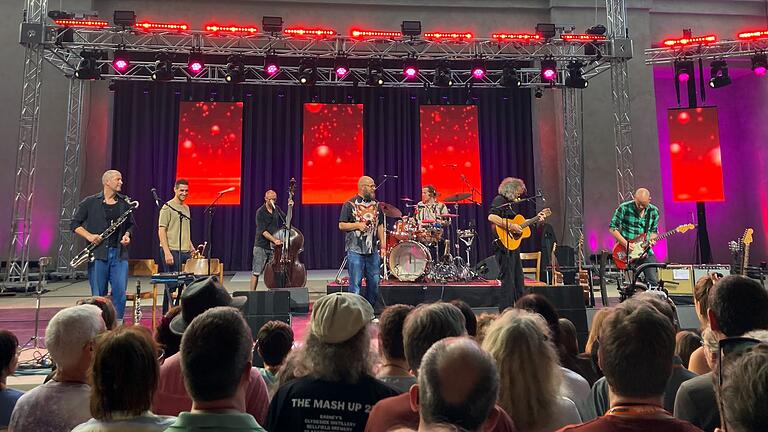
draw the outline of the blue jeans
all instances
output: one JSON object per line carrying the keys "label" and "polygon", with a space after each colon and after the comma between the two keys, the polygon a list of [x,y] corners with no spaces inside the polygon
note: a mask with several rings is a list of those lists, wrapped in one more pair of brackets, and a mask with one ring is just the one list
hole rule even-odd
{"label": "blue jeans", "polygon": [[[653,267],[645,268],[644,272],[646,284],[650,287],[658,287],[659,284],[658,279],[658,269]],[[649,254],[643,259],[635,261],[635,266],[647,263],[657,263],[658,261],[654,254]]]}
{"label": "blue jeans", "polygon": [[364,296],[375,310],[379,292],[380,270],[380,265],[381,259],[378,251],[370,254],[360,254],[348,250],[347,255],[349,278],[349,292],[360,294],[361,283],[364,275],[366,280],[366,290]]}
{"label": "blue jeans", "polygon": [[88,264],[88,276],[92,294],[94,296],[107,296],[108,291],[107,284],[111,285],[112,291],[112,302],[116,311],[116,316],[118,320],[122,320],[124,315],[126,299],[126,292],[128,273],[128,261],[119,259],[119,248],[109,248],[107,260],[102,260],[96,259]]}
{"label": "blue jeans", "polygon": [[[164,252],[161,250],[160,254],[161,260],[161,267],[164,272],[181,272],[186,261],[191,257],[191,253],[188,251],[182,251],[172,250],[171,253],[174,259],[174,263],[171,265],[166,264]],[[181,284],[175,283],[165,284],[165,290],[163,298],[162,309],[163,316],[167,312],[172,295],[175,291],[179,290],[179,295],[173,304],[174,306],[179,303]]]}

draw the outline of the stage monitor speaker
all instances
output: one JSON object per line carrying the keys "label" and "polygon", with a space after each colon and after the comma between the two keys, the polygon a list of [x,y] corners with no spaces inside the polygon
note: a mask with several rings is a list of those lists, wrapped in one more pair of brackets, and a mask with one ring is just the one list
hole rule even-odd
{"label": "stage monitor speaker", "polygon": [[477,264],[475,270],[479,276],[487,280],[491,280],[498,279],[500,271],[499,265],[495,255],[491,255]]}
{"label": "stage monitor speaker", "polygon": [[248,299],[242,309],[243,316],[251,329],[254,340],[259,330],[266,322],[274,320],[284,321],[290,325],[291,321],[290,308],[290,291],[240,291],[232,293],[234,297],[244,296]]}
{"label": "stage monitor speaker", "polygon": [[664,287],[668,292],[670,296],[676,296],[683,295],[692,296],[693,292],[693,271],[691,265],[683,265],[671,264],[664,268],[659,269],[659,280],[664,282]]}
{"label": "stage monitor speaker", "polygon": [[555,286],[530,286],[530,292],[545,296],[556,308],[560,317],[569,319],[575,326],[579,343],[580,350],[584,349],[588,335],[589,328],[587,322],[587,314],[584,302],[584,296],[582,287],[578,285],[557,285]]}
{"label": "stage monitor speaker", "polygon": [[300,288],[273,288],[269,291],[279,292],[277,291],[286,291],[290,293],[290,313],[306,314],[309,313],[309,295],[307,287],[302,287]]}

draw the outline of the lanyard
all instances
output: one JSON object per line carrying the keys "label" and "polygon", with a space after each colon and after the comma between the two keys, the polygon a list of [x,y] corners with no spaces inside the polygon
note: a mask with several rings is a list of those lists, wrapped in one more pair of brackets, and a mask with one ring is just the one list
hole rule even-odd
{"label": "lanyard", "polygon": [[659,406],[653,405],[642,404],[640,405],[619,405],[609,410],[605,415],[626,416],[656,416],[661,414],[671,417],[671,414],[663,408]]}

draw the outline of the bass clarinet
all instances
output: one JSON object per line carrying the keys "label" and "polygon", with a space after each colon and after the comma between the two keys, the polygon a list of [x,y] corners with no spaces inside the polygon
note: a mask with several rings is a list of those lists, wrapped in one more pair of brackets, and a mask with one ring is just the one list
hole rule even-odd
{"label": "bass clarinet", "polygon": [[[127,210],[121,215],[104,231],[100,235],[102,242],[117,231],[121,224],[125,222],[125,221],[134,210],[139,207],[139,202],[131,200],[131,198],[127,196],[120,197],[125,200],[129,205],[129,209]],[[70,265],[72,268],[76,268],[87,262],[93,261],[94,259],[92,252],[99,244],[89,243],[81,252],[70,261]]]}

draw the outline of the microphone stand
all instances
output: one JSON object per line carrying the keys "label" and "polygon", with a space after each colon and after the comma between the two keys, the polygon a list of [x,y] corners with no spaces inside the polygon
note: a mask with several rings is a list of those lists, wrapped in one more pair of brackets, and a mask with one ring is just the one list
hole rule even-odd
{"label": "microphone stand", "polygon": [[225,192],[219,192],[214,200],[204,209],[204,213],[207,214],[207,239],[209,247],[208,246],[207,256],[208,266],[207,273],[209,277],[211,273],[211,252],[213,248],[212,237],[212,233],[213,219],[216,209],[216,205],[219,199],[223,196]]}
{"label": "microphone stand", "polygon": [[[163,207],[166,207],[178,214],[179,218],[178,253],[178,264],[177,262],[178,269],[177,274],[182,272],[183,270],[184,263],[181,262],[182,248],[182,242],[183,222],[185,218],[191,222],[189,217],[185,215],[182,211],[177,209],[170,205],[167,201],[159,199],[159,197],[153,189],[153,193],[156,205],[161,211]],[[172,296],[166,283],[165,295],[169,298],[168,304],[172,306],[176,306],[181,296],[181,291],[178,292],[177,302],[174,303]],[[171,250],[171,256],[175,259],[175,258]],[[174,289],[178,288],[179,284],[178,283]]]}

